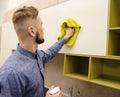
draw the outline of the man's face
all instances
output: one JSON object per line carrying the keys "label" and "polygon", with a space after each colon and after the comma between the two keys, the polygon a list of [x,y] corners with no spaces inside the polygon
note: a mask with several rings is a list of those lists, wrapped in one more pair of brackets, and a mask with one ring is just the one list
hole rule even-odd
{"label": "man's face", "polygon": [[37,19],[37,30],[35,40],[37,44],[40,44],[44,42],[44,34],[43,30],[44,30],[42,26],[42,22],[39,16]]}

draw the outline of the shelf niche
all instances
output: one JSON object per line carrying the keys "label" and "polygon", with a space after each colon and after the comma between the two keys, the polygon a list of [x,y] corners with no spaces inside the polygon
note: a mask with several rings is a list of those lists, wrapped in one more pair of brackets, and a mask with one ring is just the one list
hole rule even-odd
{"label": "shelf niche", "polygon": [[91,58],[90,69],[90,77],[89,75],[90,82],[93,82],[101,85],[108,86],[113,88],[120,89],[120,59],[116,57],[117,58],[105,57],[102,58],[98,57],[93,57]]}
{"label": "shelf niche", "polygon": [[109,33],[108,44],[108,55],[116,56],[120,56],[120,44],[119,46],[120,40],[120,27],[115,29],[110,28],[112,29],[109,29]]}
{"label": "shelf niche", "polygon": [[120,0],[109,0],[111,1],[110,4],[110,14],[109,27],[120,27]]}
{"label": "shelf niche", "polygon": [[64,75],[71,77],[72,77],[84,80],[88,80],[88,75],[89,61],[89,57],[85,56],[84,57],[82,56],[66,55],[65,54],[65,58],[64,61],[65,59],[64,64],[65,64],[64,67]]}

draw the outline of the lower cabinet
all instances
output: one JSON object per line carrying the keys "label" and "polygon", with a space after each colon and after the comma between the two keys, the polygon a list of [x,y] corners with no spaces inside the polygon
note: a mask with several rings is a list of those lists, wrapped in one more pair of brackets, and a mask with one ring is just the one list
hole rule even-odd
{"label": "lower cabinet", "polygon": [[67,76],[74,78],[77,78],[78,79],[87,81],[101,85],[107,86],[113,88],[120,89],[120,57],[99,56],[95,56],[73,55],[66,54],[64,58],[64,75]]}

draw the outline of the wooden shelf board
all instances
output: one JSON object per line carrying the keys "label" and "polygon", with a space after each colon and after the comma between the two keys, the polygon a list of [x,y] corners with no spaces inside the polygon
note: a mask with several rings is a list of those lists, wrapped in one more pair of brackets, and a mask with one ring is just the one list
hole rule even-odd
{"label": "wooden shelf board", "polygon": [[70,74],[63,74],[66,76],[78,79],[88,81],[88,76],[84,74],[72,73],[68,73]]}
{"label": "wooden shelf board", "polygon": [[110,27],[109,30],[112,31],[112,30],[115,31],[120,31],[120,27]]}
{"label": "wooden shelf board", "polygon": [[120,90],[120,81],[113,80],[109,79],[101,78],[95,78],[97,79],[93,79],[88,82],[91,82],[101,85],[113,88],[118,89]]}

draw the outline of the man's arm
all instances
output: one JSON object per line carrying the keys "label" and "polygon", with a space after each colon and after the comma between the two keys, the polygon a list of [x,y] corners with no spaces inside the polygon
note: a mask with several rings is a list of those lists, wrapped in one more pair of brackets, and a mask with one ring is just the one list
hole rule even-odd
{"label": "man's arm", "polygon": [[62,47],[66,42],[73,34],[74,33],[74,29],[72,28],[66,28],[65,31],[66,29],[65,33],[66,32],[65,36],[57,42],[55,44],[45,51],[41,51],[42,54],[39,54],[43,56],[42,59],[43,57],[43,63],[45,64],[46,63],[57,54]]}

